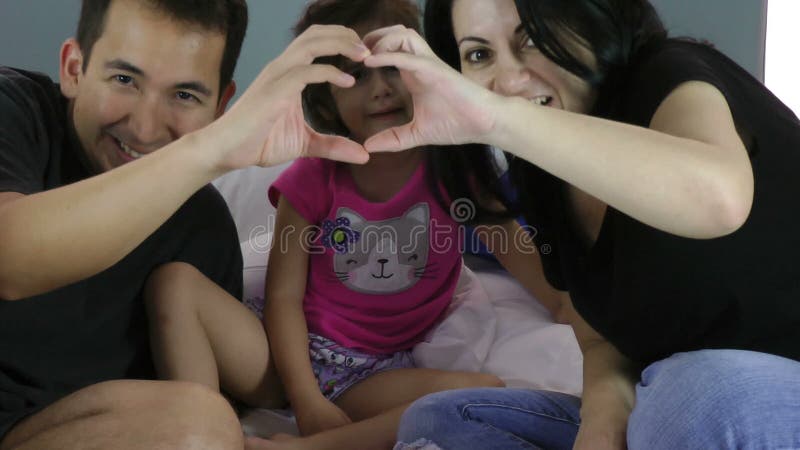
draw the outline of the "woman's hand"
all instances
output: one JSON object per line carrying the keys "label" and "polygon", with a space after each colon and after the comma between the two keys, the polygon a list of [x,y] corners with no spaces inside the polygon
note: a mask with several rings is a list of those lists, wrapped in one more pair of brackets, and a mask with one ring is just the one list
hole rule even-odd
{"label": "woman's hand", "polygon": [[381,132],[366,141],[365,146],[368,151],[397,151],[432,144],[446,145],[480,141],[495,126],[494,118],[487,106],[488,100],[497,96],[471,82],[438,58],[423,39],[412,29],[399,25],[373,31],[364,37],[364,42],[373,53],[363,61],[367,67],[382,67],[393,66],[398,68],[414,103],[414,117],[410,123]]}
{"label": "woman's hand", "polygon": [[608,384],[602,387],[596,386],[591,396],[584,396],[584,402],[581,409],[581,423],[573,450],[625,450],[627,446],[626,440],[628,419],[634,405],[630,402],[632,387],[621,377],[618,385]]}
{"label": "woman's hand", "polygon": [[297,423],[301,436],[309,436],[327,430],[340,427],[351,423],[351,420],[343,410],[321,395],[305,404],[296,406],[295,411]]}
{"label": "woman's hand", "polygon": [[351,76],[330,65],[313,64],[314,59],[321,56],[342,55],[355,61],[361,61],[370,54],[355,31],[339,26],[312,26],[289,45],[283,54],[267,65],[233,107],[209,127],[203,130],[221,151],[213,163],[220,169],[225,171],[255,165],[266,167],[276,165],[301,157],[321,157],[353,163],[365,163],[370,157],[361,145],[342,137],[325,135],[316,132],[306,122],[303,113],[301,94],[307,85],[317,83],[329,83],[344,88],[351,87],[355,81]]}

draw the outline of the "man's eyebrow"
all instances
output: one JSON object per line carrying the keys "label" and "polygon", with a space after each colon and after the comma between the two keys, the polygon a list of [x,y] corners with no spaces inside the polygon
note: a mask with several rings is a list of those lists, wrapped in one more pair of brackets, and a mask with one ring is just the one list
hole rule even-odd
{"label": "man's eyebrow", "polygon": [[105,68],[110,69],[122,70],[128,72],[138,75],[143,76],[145,75],[144,71],[136,66],[126,61],[119,59],[115,59],[105,63]]}
{"label": "man's eyebrow", "polygon": [[176,89],[181,90],[194,91],[208,97],[212,97],[212,93],[211,89],[206,86],[202,83],[197,81],[187,82],[180,83],[175,86]]}

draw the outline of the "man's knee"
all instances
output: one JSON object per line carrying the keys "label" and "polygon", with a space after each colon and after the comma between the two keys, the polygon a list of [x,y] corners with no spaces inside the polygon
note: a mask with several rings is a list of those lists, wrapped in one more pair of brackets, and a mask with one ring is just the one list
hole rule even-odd
{"label": "man's knee", "polygon": [[[181,382],[167,382],[163,395],[153,407],[159,416],[159,420],[168,426],[172,425],[177,440],[188,444],[194,442],[215,443],[221,448],[240,448],[243,444],[241,427],[235,412],[229,402],[220,394],[200,384]],[[207,448],[216,448],[210,444]]]}
{"label": "man's knee", "polygon": [[47,448],[53,440],[68,442],[82,436],[81,441],[111,448],[132,448],[126,437],[135,436],[141,446],[144,442],[165,448],[202,448],[241,449],[243,444],[241,427],[233,409],[221,395],[201,385],[189,383],[117,380],[100,383],[80,390],[49,406],[40,412],[24,420],[14,427],[3,442],[4,448],[12,448],[23,442],[34,442],[39,438]]}

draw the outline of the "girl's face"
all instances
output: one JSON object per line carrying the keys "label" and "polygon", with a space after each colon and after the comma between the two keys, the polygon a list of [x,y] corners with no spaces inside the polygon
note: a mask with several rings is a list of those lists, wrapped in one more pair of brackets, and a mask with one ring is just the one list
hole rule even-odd
{"label": "girl's face", "polygon": [[[498,94],[525,98],[537,104],[578,113],[587,113],[591,110],[595,96],[592,88],[587,82],[565,70],[544,56],[536,47],[528,36],[520,19],[513,0],[454,0],[452,14],[453,28],[460,55],[461,70],[466,77]],[[593,66],[593,55],[585,49],[582,57]],[[575,42],[576,47],[584,49]]]}
{"label": "girl's face", "polygon": [[[413,117],[413,101],[403,82],[397,69],[389,67],[371,69],[346,59],[341,69],[350,74],[357,80],[352,88],[331,87],[331,93],[340,118],[350,133],[350,138],[357,142],[362,143],[368,138],[388,128],[403,125],[411,121]],[[367,33],[382,26],[382,24],[365,23],[352,27],[362,37]]]}

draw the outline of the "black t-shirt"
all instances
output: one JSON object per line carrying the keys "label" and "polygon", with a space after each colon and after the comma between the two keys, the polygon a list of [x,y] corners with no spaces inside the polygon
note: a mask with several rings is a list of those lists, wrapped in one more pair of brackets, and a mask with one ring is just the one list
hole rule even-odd
{"label": "black t-shirt", "polygon": [[795,115],[754,78],[722,54],[708,46],[685,41],[668,40],[649,46],[632,66],[621,98],[610,118],[646,128],[659,105],[680,84],[693,80],[708,82],[724,93],[738,130],[748,151],[755,176],[754,204],[745,225],[731,235],[709,240],[687,239],[659,231],[609,207],[597,241],[590,250],[578,237],[576,224],[566,209],[566,184],[548,175],[541,176],[535,210],[544,232],[536,236],[540,246],[548,243],[553,252],[543,257],[546,276],[554,286],[569,290],[577,310],[591,325],[630,358],[644,365],[677,352],[711,348],[727,348],[760,351],[800,360],[800,266],[794,253],[800,251],[800,208],[796,207],[800,192],[800,123]]}
{"label": "black t-shirt", "polygon": [[[209,184],[197,192],[164,224],[124,259],[107,270],[90,278],[45,294],[17,301],[0,301],[0,439],[12,422],[84,386],[111,379],[146,379],[154,376],[149,347],[147,325],[142,298],[142,289],[150,273],[161,264],[179,261],[189,263],[238,299],[242,293],[242,259],[234,223],[223,199]],[[9,191],[31,194],[83,179],[90,175],[79,149],[68,132],[67,105],[57,86],[43,75],[0,67],[0,192]],[[82,258],[78,255],[62,255],[69,259]]]}

